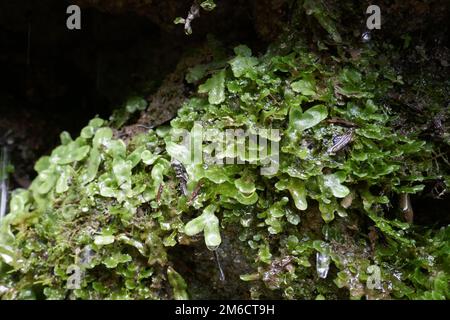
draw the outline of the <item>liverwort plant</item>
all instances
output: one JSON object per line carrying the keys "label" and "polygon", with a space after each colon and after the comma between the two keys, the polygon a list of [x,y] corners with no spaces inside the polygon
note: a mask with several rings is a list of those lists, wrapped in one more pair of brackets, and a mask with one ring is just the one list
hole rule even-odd
{"label": "liverwort plant", "polygon": [[[255,55],[249,47],[240,44],[231,57],[222,56],[188,69],[186,79],[195,89],[186,99],[171,122],[135,135],[127,141],[121,139],[121,118],[116,114],[110,121],[94,118],[74,140],[67,133],[61,134],[61,145],[35,163],[37,175],[29,189],[18,189],[13,192],[9,212],[0,223],[0,282],[2,298],[12,299],[45,297],[51,299],[188,299],[210,294],[210,286],[201,287],[205,278],[215,281],[204,261],[197,260],[204,249],[226,252],[222,257],[224,272],[242,280],[228,286],[253,298],[315,299],[320,298],[383,299],[449,299],[449,226],[416,226],[401,215],[405,211],[396,204],[400,195],[416,195],[437,179],[448,189],[450,167],[447,162],[436,156],[437,142],[424,140],[417,131],[397,129],[391,122],[397,117],[395,110],[381,99],[402,83],[386,62],[380,63],[377,46],[359,48],[357,55],[346,52],[347,46],[340,45],[338,50],[327,50],[330,41],[344,42],[334,23],[335,18],[313,1],[301,1],[300,5],[331,37],[316,50],[293,25],[265,54]],[[146,108],[143,99],[133,98],[126,103],[130,112]],[[89,262],[81,263],[79,254],[89,247]],[[74,278],[75,265],[82,269],[82,276]],[[195,265],[195,272],[186,271],[186,265]],[[200,254],[190,254],[189,245]]]}
{"label": "liverwort plant", "polygon": [[213,251],[217,249],[221,243],[221,238],[219,226],[219,221],[214,213],[217,209],[217,206],[213,205],[208,205],[203,211],[201,215],[192,220],[187,223],[184,230],[187,236],[191,236],[195,235],[203,231],[204,235],[205,243],[208,249]]}

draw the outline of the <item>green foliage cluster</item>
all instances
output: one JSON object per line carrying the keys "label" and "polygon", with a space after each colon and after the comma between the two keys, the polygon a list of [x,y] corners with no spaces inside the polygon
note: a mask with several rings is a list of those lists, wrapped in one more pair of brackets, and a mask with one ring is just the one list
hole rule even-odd
{"label": "green foliage cluster", "polygon": [[[171,124],[137,135],[127,145],[107,121],[94,118],[74,140],[66,133],[61,134],[61,145],[36,163],[37,177],[28,190],[16,190],[12,200],[10,213],[0,224],[0,293],[3,298],[160,299],[189,297],[189,284],[175,268],[168,249],[177,246],[188,246],[201,233],[206,247],[215,251],[225,237],[238,239],[253,271],[241,275],[242,284],[248,284],[251,298],[278,297],[288,299],[352,298],[449,299],[450,262],[449,253],[450,228],[446,226],[436,229],[415,226],[405,222],[401,215],[391,214],[399,206],[392,200],[397,196],[420,192],[427,181],[440,179],[450,187],[449,166],[433,156],[434,142],[421,139],[416,131],[405,133],[394,130],[392,124],[397,114],[387,106],[378,102],[389,90],[403,83],[375,49],[361,48],[357,58],[349,57],[341,46],[334,55],[313,51],[292,32],[269,48],[266,54],[257,58],[247,46],[237,46],[231,59],[219,58],[210,63],[191,68],[186,76],[188,82],[198,87],[198,91],[184,104]],[[225,146],[221,152],[213,152],[219,141],[219,133],[227,129],[241,129],[246,133],[262,134],[264,128],[280,129],[281,138],[269,134],[263,138],[279,143],[279,170],[269,175],[261,175],[260,171],[267,160],[267,152],[259,152],[256,158],[250,158],[249,146],[245,144],[244,153],[238,154],[234,145]],[[234,164],[192,164],[187,150],[180,146],[177,133],[187,129],[195,137],[200,123],[203,130],[217,130],[218,135],[204,137],[203,150],[212,159],[235,159]],[[180,180],[172,164],[173,159],[182,163],[187,173],[186,196],[180,192]],[[81,270],[79,288],[66,288],[75,265]],[[319,277],[317,267],[319,258],[330,263],[328,275]],[[373,280],[374,265],[380,269],[380,281],[375,287],[366,285]],[[351,139],[341,150],[335,147],[337,141],[351,134]],[[324,17],[321,26],[333,34]],[[248,163],[237,164],[238,158]]]}
{"label": "green foliage cluster", "polygon": [[[311,260],[316,252],[329,255],[338,270],[334,283],[340,288],[348,288],[351,298],[448,298],[449,238],[448,226],[433,234],[430,230],[425,237],[400,216],[389,216],[387,208],[399,208],[393,200],[395,195],[413,194],[423,190],[425,182],[444,178],[449,185],[448,165],[435,163],[433,153],[435,145],[419,138],[417,131],[406,134],[394,130],[390,124],[397,115],[386,106],[378,105],[374,102],[403,81],[388,66],[377,60],[375,51],[364,49],[358,59],[345,59],[343,53],[337,63],[323,61],[299,41],[290,46],[287,40],[260,58],[252,56],[250,49],[244,46],[235,47],[235,58],[224,62],[221,69],[217,70],[218,62],[214,63],[215,73],[199,87],[199,93],[205,93],[208,97],[191,99],[179,112],[179,117],[172,122],[172,128],[192,129],[195,121],[201,121],[204,128],[242,128],[249,131],[270,127],[283,129],[279,173],[269,177],[258,174],[259,165],[246,165],[244,170],[239,165],[222,168],[209,167],[201,176],[216,184],[214,199],[227,200],[229,185],[234,183],[235,190],[230,209],[223,212],[223,225],[240,224],[243,228],[239,239],[254,250],[259,272],[241,277],[246,280],[262,280],[270,287],[284,290],[284,298],[312,298],[318,293],[327,296],[329,288],[324,289],[315,285],[308,289],[304,279],[314,279]],[[336,138],[346,133],[350,129],[323,120],[328,118],[345,120],[355,126],[353,142],[347,152],[329,152]],[[350,237],[352,224],[360,232],[367,226],[374,226],[383,241],[377,241],[372,253],[368,239],[360,235],[356,238]],[[369,290],[365,283],[369,275],[367,269],[371,265],[379,265],[382,271],[383,286],[378,291]],[[304,233],[302,217],[308,210],[321,215],[323,221],[317,229]],[[270,270],[286,257],[293,257],[293,266],[272,276]],[[200,79],[209,69],[206,64],[190,70],[187,79]],[[243,180],[251,184],[247,190],[239,189],[239,183]],[[436,258],[439,262],[422,260],[423,255]],[[232,151],[221,155],[227,158],[238,155]]]}

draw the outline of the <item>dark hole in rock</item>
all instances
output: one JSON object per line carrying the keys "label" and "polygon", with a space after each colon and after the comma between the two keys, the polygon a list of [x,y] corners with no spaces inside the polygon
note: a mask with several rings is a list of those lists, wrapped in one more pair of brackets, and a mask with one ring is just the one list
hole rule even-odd
{"label": "dark hole in rock", "polygon": [[200,237],[196,243],[192,243],[188,246],[177,246],[167,252],[174,263],[174,267],[190,285],[189,290],[189,294],[192,299],[250,299],[249,294],[249,282],[242,282],[239,277],[244,274],[252,270],[249,265],[247,257],[243,255],[239,246],[240,242],[233,233],[229,233],[223,237],[221,246],[217,250],[219,260],[225,276],[224,282],[220,278],[220,271],[214,256],[214,252],[207,249],[202,237]]}
{"label": "dark hole in rock", "polygon": [[[82,8],[82,30],[67,30],[66,25],[68,1],[46,0],[40,1],[24,0],[0,3],[0,40],[2,47],[0,54],[1,83],[0,90],[0,145],[8,145],[11,161],[16,169],[10,180],[11,188],[27,187],[35,175],[33,165],[40,156],[47,154],[59,143],[59,135],[64,129],[76,137],[89,120],[97,115],[107,119],[114,109],[120,107],[130,95],[137,94],[144,97],[155,91],[161,83],[164,76],[173,71],[184,51],[205,40],[207,32],[223,31],[218,33],[222,40],[234,43],[249,42],[255,38],[253,27],[244,10],[235,9],[231,18],[240,20],[234,26],[235,31],[224,32],[225,22],[210,20],[196,23],[197,31],[191,38],[184,35],[181,27],[169,32],[160,28],[147,18],[131,12],[116,14],[105,13],[92,8]],[[231,4],[221,15],[227,15],[232,8]],[[244,1],[236,1],[241,7],[246,7]]]}
{"label": "dark hole in rock", "polygon": [[420,225],[428,226],[433,225],[436,227],[446,226],[446,225],[450,224],[450,218],[449,214],[450,210],[450,195],[445,196],[441,198],[425,197],[427,198],[412,198],[411,201],[414,212],[414,223]]}

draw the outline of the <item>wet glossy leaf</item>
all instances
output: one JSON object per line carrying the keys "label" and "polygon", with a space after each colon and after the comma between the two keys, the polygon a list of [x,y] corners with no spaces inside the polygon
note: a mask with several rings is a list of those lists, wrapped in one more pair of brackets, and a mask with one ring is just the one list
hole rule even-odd
{"label": "wet glossy leaf", "polygon": [[108,245],[113,243],[115,239],[114,236],[110,235],[101,236],[99,235],[94,237],[94,243],[99,246]]}
{"label": "wet glossy leaf", "polygon": [[209,98],[208,99],[210,104],[218,104],[222,103],[225,99],[225,70],[222,70],[214,75],[203,84],[199,86],[198,93],[208,93]]}
{"label": "wet glossy leaf", "polygon": [[147,101],[144,99],[140,97],[133,97],[129,99],[126,104],[126,108],[127,112],[132,113],[139,111],[145,110],[145,109],[147,106]]}
{"label": "wet glossy leaf", "polygon": [[113,134],[112,130],[110,128],[104,127],[102,128],[100,128],[97,130],[93,139],[93,146],[94,148],[98,148],[102,146],[108,141],[112,138]]}
{"label": "wet glossy leaf", "polygon": [[331,174],[329,175],[324,175],[323,180],[324,178],[324,185],[325,187],[330,189],[335,197],[339,198],[343,198],[349,194],[350,190],[345,186],[340,183],[346,178],[339,177],[337,174]]}
{"label": "wet glossy leaf", "polygon": [[255,58],[250,56],[238,56],[231,60],[230,63],[234,76],[238,78],[243,76],[244,75],[252,76],[253,75],[255,71],[255,67],[258,63],[258,59]]}
{"label": "wet glossy leaf", "polygon": [[70,166],[65,166],[60,169],[60,175],[56,183],[56,191],[57,193],[61,193],[66,192],[69,188],[69,180],[71,179],[72,175],[72,171]]}
{"label": "wet glossy leaf", "polygon": [[153,165],[156,160],[160,157],[159,155],[155,155],[150,152],[152,151],[146,150],[142,152],[141,155],[142,162],[147,165]]}
{"label": "wet glossy leaf", "polygon": [[326,106],[322,105],[317,105],[307,110],[297,119],[295,119],[295,126],[297,130],[302,131],[315,126],[327,117],[328,113]]}
{"label": "wet glossy leaf", "polygon": [[252,193],[256,191],[256,187],[254,183],[253,178],[249,176],[244,176],[239,179],[235,180],[235,185],[239,192],[243,193],[248,194]]}
{"label": "wet glossy leaf", "polygon": [[295,92],[300,93],[306,96],[312,96],[316,94],[315,89],[315,82],[311,79],[307,79],[309,80],[303,79],[305,80],[299,80],[291,84],[292,90]]}
{"label": "wet glossy leaf", "polygon": [[279,190],[289,190],[290,194],[294,201],[296,207],[300,210],[306,210],[308,206],[306,199],[306,190],[304,182],[298,179],[293,178],[285,180],[282,180],[276,183],[275,187]]}
{"label": "wet glossy leaf", "polygon": [[108,268],[116,268],[120,263],[124,263],[128,262],[132,260],[131,256],[127,254],[114,253],[114,254],[110,256],[103,261],[103,264]]}
{"label": "wet glossy leaf", "polygon": [[91,149],[87,164],[85,171],[81,176],[81,180],[83,184],[86,184],[94,180],[97,175],[98,171],[101,161],[101,157],[100,153],[98,149],[92,148],[94,149]]}

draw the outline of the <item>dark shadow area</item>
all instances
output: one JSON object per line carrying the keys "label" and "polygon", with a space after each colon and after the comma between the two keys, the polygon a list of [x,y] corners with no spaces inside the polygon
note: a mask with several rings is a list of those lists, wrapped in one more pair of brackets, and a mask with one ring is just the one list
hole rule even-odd
{"label": "dark shadow area", "polygon": [[204,41],[208,32],[216,32],[220,40],[229,43],[237,43],[255,38],[251,22],[243,5],[230,16],[226,11],[233,10],[231,6],[221,9],[220,15],[239,20],[234,26],[234,32],[223,32],[222,20],[209,17],[209,23],[213,22],[213,27],[201,21],[195,23],[196,32],[191,38],[184,34],[181,26],[166,32],[146,17],[129,12],[114,14],[99,11],[94,8],[81,8],[81,30],[68,30],[66,25],[68,1],[46,0],[40,1],[24,0],[19,1],[3,1],[0,5],[0,80],[2,84],[0,88],[0,144],[8,146],[15,169],[11,187],[27,187],[34,175],[33,164],[41,156],[50,152],[59,142],[59,132],[66,130],[76,137],[83,126],[96,115],[106,118],[132,94],[147,96],[156,90],[166,75],[174,70],[183,52],[194,45]]}
{"label": "dark shadow area", "polygon": [[[193,299],[226,299],[230,300],[245,299],[250,299],[249,290],[251,283],[247,282],[242,283],[239,276],[251,272],[252,269],[249,263],[253,258],[245,256],[242,252],[241,247],[241,241],[234,236],[228,229],[222,239],[223,241],[219,249],[217,249],[217,257],[214,251],[208,250],[203,239],[199,237],[197,242],[189,244],[189,246],[176,246],[168,251],[170,259],[174,263],[174,267],[190,285],[189,288],[189,296]],[[222,269],[223,278],[222,279],[220,269]]]}
{"label": "dark shadow area", "polygon": [[446,195],[439,199],[435,198],[428,197],[424,198],[412,198],[412,206],[414,210],[414,223],[418,225],[428,226],[432,225],[438,228],[450,224],[450,196]]}

